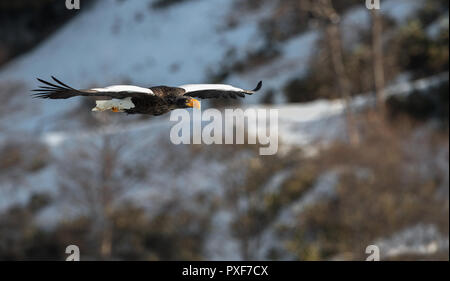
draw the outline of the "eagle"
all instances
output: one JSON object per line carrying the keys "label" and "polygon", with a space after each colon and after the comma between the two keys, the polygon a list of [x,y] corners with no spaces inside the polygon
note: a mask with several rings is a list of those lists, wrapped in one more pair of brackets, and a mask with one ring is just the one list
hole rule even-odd
{"label": "eagle", "polygon": [[114,112],[125,112],[129,114],[145,114],[158,116],[179,108],[200,108],[200,103],[196,98],[202,99],[219,98],[245,98],[245,95],[251,95],[261,89],[262,85],[261,80],[253,90],[246,90],[229,85],[219,84],[189,84],[176,87],[164,86],[157,86],[148,88],[130,85],[114,85],[102,88],[80,89],[76,89],[69,86],[52,76],[53,82],[49,82],[39,78],[36,79],[42,84],[37,88],[33,90],[32,96],[36,98],[53,99],[65,99],[77,96],[92,97],[96,98],[96,105],[91,111],[101,111],[110,110]]}

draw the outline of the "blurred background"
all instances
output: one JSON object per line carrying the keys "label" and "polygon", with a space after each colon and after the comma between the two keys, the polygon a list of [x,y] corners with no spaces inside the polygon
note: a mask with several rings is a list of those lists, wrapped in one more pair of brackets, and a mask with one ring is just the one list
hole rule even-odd
{"label": "blurred background", "polygon": [[[67,10],[63,0],[0,0],[0,260],[64,260],[66,246],[73,244],[79,246],[82,260],[364,260],[367,245],[378,245],[382,260],[449,260],[449,102],[448,97],[449,17],[447,0],[381,0],[381,10],[368,10],[361,0],[81,0],[81,10]],[[116,84],[136,84],[144,87],[193,83],[229,83],[242,88],[252,88],[260,80],[264,81],[263,89],[257,94],[238,102],[223,101],[203,102],[203,108],[218,107],[279,109],[279,152],[272,156],[258,156],[258,145],[172,145],[169,138],[170,127],[169,115],[154,117],[90,112],[95,101],[89,99],[37,100],[30,98],[30,89],[37,86],[36,77],[48,79],[52,74],[73,87],[83,88]]]}

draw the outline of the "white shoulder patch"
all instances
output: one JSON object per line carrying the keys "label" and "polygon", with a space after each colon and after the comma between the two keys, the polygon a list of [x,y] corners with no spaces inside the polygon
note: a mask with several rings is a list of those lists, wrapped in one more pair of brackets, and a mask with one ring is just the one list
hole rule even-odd
{"label": "white shoulder patch", "polygon": [[96,103],[96,107],[91,110],[94,111],[101,111],[110,110],[114,108],[121,112],[127,109],[131,109],[135,107],[135,106],[130,97],[126,97],[128,98],[121,99],[101,100],[97,100]]}
{"label": "white shoulder patch", "polygon": [[151,89],[137,86],[129,85],[113,85],[103,88],[96,88],[90,89],[99,92],[134,92],[147,94],[151,95],[155,95]]}
{"label": "white shoulder patch", "polygon": [[244,92],[245,90],[229,85],[221,84],[187,84],[189,85],[185,85],[179,86],[179,88],[183,88],[187,93],[190,92],[205,90],[216,90],[229,91]]}

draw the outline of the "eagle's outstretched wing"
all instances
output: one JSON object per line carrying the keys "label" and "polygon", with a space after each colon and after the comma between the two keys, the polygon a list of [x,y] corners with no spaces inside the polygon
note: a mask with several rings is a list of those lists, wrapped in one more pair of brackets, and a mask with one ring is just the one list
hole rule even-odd
{"label": "eagle's outstretched wing", "polygon": [[197,97],[202,99],[213,98],[231,98],[235,99],[239,97],[245,98],[245,95],[251,95],[261,89],[262,85],[262,81],[260,81],[254,90],[245,90],[228,85],[218,84],[194,84],[178,86],[186,91],[185,96]]}
{"label": "eagle's outstretched wing", "polygon": [[37,98],[62,99],[65,99],[77,96],[98,97],[108,97],[112,98],[121,99],[129,97],[142,97],[143,95],[156,97],[151,89],[136,86],[128,85],[116,85],[103,88],[96,88],[83,90],[75,89],[65,84],[52,76],[52,79],[57,83],[55,84],[51,83],[47,81],[37,78],[37,80],[44,84],[37,89],[31,90],[34,92],[33,96]]}

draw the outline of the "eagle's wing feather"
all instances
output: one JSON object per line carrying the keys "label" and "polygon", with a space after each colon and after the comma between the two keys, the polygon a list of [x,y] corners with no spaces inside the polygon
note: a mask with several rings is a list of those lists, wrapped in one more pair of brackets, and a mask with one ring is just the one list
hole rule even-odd
{"label": "eagle's wing feather", "polygon": [[185,85],[178,87],[185,90],[187,92],[183,95],[188,96],[195,97],[203,99],[212,98],[235,98],[240,97],[245,98],[245,95],[251,95],[261,89],[262,85],[262,81],[260,81],[254,90],[246,90],[235,87],[230,85],[218,84],[193,84]]}
{"label": "eagle's wing feather", "polygon": [[65,99],[77,96],[100,97],[107,97],[119,99],[130,97],[154,96],[156,97],[151,89],[136,86],[128,85],[116,85],[103,88],[97,88],[82,90],[75,89],[65,84],[52,76],[52,78],[56,83],[56,84],[37,78],[38,81],[44,84],[37,89],[31,90],[36,93],[32,95],[38,98],[61,99]]}

